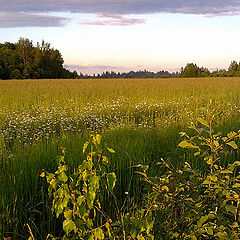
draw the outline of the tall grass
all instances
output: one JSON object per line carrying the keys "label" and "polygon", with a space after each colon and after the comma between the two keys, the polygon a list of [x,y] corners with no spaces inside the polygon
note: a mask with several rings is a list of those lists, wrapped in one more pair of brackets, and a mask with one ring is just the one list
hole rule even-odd
{"label": "tall grass", "polygon": [[[0,118],[2,139],[0,154],[0,238],[10,236],[14,239],[26,239],[27,231],[26,224],[29,224],[35,236],[40,239],[44,239],[46,233],[51,232],[56,234],[59,230],[58,223],[51,214],[46,193],[46,188],[39,178],[40,169],[55,170],[55,158],[60,152],[60,147],[66,147],[66,160],[71,167],[77,166],[84,157],[82,153],[82,145],[88,137],[90,131],[101,132],[108,145],[115,149],[116,154],[111,156],[112,168],[117,174],[119,191],[115,193],[116,204],[120,207],[122,203],[136,202],[141,198],[142,184],[134,173],[134,166],[140,163],[153,165],[162,157],[179,166],[186,160],[196,166],[201,167],[201,161],[192,162],[191,151],[187,152],[177,148],[180,139],[177,132],[184,131],[195,118],[205,115],[201,108],[207,106],[212,99],[211,110],[216,113],[222,112],[217,121],[217,129],[224,133],[240,128],[240,78],[205,78],[200,79],[118,79],[96,80],[40,80],[0,81]],[[110,208],[109,202],[106,201],[104,208],[110,215],[115,213]],[[231,161],[232,155],[227,155],[224,161]],[[234,158],[239,158],[238,152],[233,152]]]}

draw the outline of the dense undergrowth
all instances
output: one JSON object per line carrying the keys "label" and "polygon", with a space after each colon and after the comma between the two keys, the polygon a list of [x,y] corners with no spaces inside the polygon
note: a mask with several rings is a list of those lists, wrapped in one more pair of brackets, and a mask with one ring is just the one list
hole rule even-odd
{"label": "dense undergrowth", "polygon": [[[55,173],[42,172],[40,177],[46,177],[49,186],[48,190],[49,196],[53,198],[52,211],[56,213],[56,217],[64,215],[63,228],[64,234],[63,239],[158,239],[239,239],[240,235],[239,219],[240,189],[240,178],[239,171],[240,161],[235,160],[226,166],[221,161],[221,155],[228,151],[227,146],[237,151],[238,147],[235,140],[240,137],[240,132],[231,132],[224,136],[219,132],[213,130],[214,116],[208,115],[208,121],[201,118],[197,119],[200,124],[191,126],[197,135],[191,136],[184,132],[179,133],[186,139],[179,143],[180,147],[196,150],[194,156],[200,155],[206,168],[204,172],[193,168],[186,161],[183,168],[176,168],[169,162],[162,159],[156,164],[165,169],[160,176],[149,176],[148,171],[149,166],[140,164],[134,167],[141,170],[136,172],[141,176],[146,185],[142,200],[137,207],[133,205],[129,212],[124,209],[116,212],[112,220],[106,211],[101,210],[101,203],[108,201],[114,194],[113,190],[117,180],[115,173],[108,170],[109,160],[104,154],[104,147],[111,153],[116,153],[113,149],[106,147],[102,144],[100,135],[92,136],[89,142],[84,143],[83,154],[90,144],[90,151],[84,160],[70,176],[64,160],[65,152],[63,148],[63,156],[59,158],[58,169]],[[46,239],[56,239],[50,233]],[[112,200],[111,207],[119,210]]]}
{"label": "dense undergrowth", "polygon": [[[184,132],[179,134],[186,139],[179,143],[179,147],[186,149],[192,157],[200,163],[196,164],[187,162],[175,165],[168,159],[153,162],[151,166],[145,163],[137,164],[130,162],[120,170],[112,162],[112,155],[117,154],[115,150],[106,146],[105,141],[99,134],[91,136],[77,154],[82,153],[85,158],[81,163],[77,162],[75,166],[68,165],[72,156],[66,154],[66,149],[61,147],[62,155],[56,158],[53,157],[52,165],[49,169],[36,172],[36,178],[42,177],[47,179],[47,186],[44,178],[34,191],[39,193],[34,197],[30,191],[28,198],[33,201],[28,203],[29,207],[20,205],[14,188],[18,181],[17,179],[8,179],[14,183],[11,199],[15,204],[9,204],[1,214],[1,224],[2,237],[9,237],[14,239],[36,239],[163,239],[239,239],[240,235],[239,226],[240,180],[239,169],[240,163],[236,158],[238,151],[237,141],[240,136],[240,132],[228,132],[225,137],[221,132],[215,132],[213,128],[214,118],[208,110],[207,121],[198,117],[198,123],[192,126],[190,135]],[[122,187],[121,170],[131,169],[128,174],[135,175],[134,183],[129,182],[125,189]],[[18,225],[23,227],[22,235],[10,231]],[[26,210],[21,222],[18,215],[21,207]],[[20,191],[33,188],[21,183],[23,187]],[[131,185],[136,183],[139,185],[132,190]],[[226,156],[231,156],[231,160],[226,162]],[[30,161],[28,167],[35,164]],[[1,155],[5,154],[3,147]],[[28,183],[35,183],[26,179]],[[125,190],[124,194],[118,192]],[[33,205],[34,201],[39,203]],[[12,210],[9,206],[13,206]]]}

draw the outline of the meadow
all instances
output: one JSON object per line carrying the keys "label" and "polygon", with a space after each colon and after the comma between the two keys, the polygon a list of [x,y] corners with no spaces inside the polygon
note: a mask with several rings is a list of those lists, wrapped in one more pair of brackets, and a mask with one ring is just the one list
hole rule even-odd
{"label": "meadow", "polygon": [[[111,167],[117,175],[118,190],[115,194],[116,206],[127,208],[141,199],[143,184],[135,173],[134,166],[140,163],[152,166],[162,158],[169,160],[174,166],[180,166],[186,161],[190,162],[195,167],[201,168],[201,161],[192,158],[191,150],[186,151],[177,147],[181,139],[178,132],[189,131],[188,127],[199,117],[205,117],[204,108],[208,107],[211,101],[211,113],[220,114],[215,121],[216,130],[224,133],[240,129],[240,78],[189,78],[185,79],[130,79],[44,80],[14,80],[0,81],[0,187],[0,238],[9,236],[13,239],[26,239],[28,231],[26,224],[30,226],[37,239],[44,239],[48,232],[57,234],[59,223],[54,217],[49,206],[46,191],[46,184],[39,177],[41,170],[53,171],[57,168],[55,158],[61,153],[61,147],[66,148],[66,162],[73,168],[79,164],[83,158],[82,147],[91,132],[100,133],[107,144],[117,152],[111,156]],[[111,207],[111,202],[105,202],[104,208],[111,215],[117,214]],[[234,159],[240,158],[238,152],[234,152]],[[231,155],[226,155],[225,161],[231,161]],[[153,173],[159,171],[153,168]]]}

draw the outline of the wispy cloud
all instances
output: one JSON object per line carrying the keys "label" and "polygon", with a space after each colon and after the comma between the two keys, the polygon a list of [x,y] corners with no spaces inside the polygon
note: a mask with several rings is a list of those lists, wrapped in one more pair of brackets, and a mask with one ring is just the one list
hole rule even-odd
{"label": "wispy cloud", "polygon": [[107,71],[122,71],[123,69],[123,68],[119,66],[101,65],[90,65],[92,64],[86,65],[81,65],[71,64],[68,64],[64,65],[64,67],[72,71],[75,70],[80,73],[81,72],[85,74],[101,73]]}
{"label": "wispy cloud", "polygon": [[[112,14],[116,17],[111,17],[107,19],[102,19],[94,21],[90,21],[80,22],[83,24],[108,25],[116,25],[120,26],[143,23],[144,19],[136,19],[128,15],[135,14],[168,13],[194,14],[208,16],[206,17],[240,14],[240,0],[183,0],[150,0],[77,0],[1,0],[0,8],[1,18],[1,23],[0,27],[8,27],[7,23],[4,22],[10,21],[9,26],[61,26],[63,22],[62,19],[48,15],[47,17],[42,17],[42,13],[61,12],[66,12],[84,14],[94,14],[103,16],[108,14]],[[31,25],[30,19],[34,19]],[[13,15],[6,15],[6,13],[11,14]]]}
{"label": "wispy cloud", "polygon": [[74,68],[79,70],[84,69],[90,69],[95,68],[104,69],[108,68],[115,69],[120,68],[116,66],[102,65],[90,65],[92,64],[86,65],[81,65],[69,64],[65,64],[67,65],[63,65],[67,68]]}
{"label": "wispy cloud", "polygon": [[105,25],[122,26],[133,25],[138,24],[142,24],[146,22],[146,20],[144,19],[130,17],[119,15],[102,14],[98,14],[100,15],[97,15],[98,20],[86,20],[78,22],[81,24],[90,25]]}
{"label": "wispy cloud", "polygon": [[171,68],[165,69],[157,66],[153,67],[143,65],[129,66],[123,66],[103,65],[91,65],[93,64],[85,65],[69,64],[65,64],[64,67],[72,71],[76,70],[78,73],[89,74],[96,74],[108,71],[121,72],[128,72],[132,70],[135,71],[143,70],[147,69],[149,71],[157,72],[161,70],[166,70],[170,72],[173,72],[180,71],[180,68]]}
{"label": "wispy cloud", "polygon": [[65,25],[68,19],[63,17],[58,17],[45,15],[41,14],[25,13],[15,13],[9,12],[11,13],[4,12],[0,13],[0,28],[6,28],[27,27],[59,27]]}

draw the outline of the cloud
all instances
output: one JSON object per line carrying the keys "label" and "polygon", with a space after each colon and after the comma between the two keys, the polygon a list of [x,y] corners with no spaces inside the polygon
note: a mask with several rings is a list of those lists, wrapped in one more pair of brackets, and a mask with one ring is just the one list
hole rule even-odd
{"label": "cloud", "polygon": [[[146,20],[139,18],[134,18],[128,15],[136,14],[169,13],[191,14],[202,15],[207,17],[218,16],[236,15],[240,14],[240,0],[158,0],[77,0],[1,0],[0,9],[0,27],[51,26],[62,26],[65,20],[64,18],[49,16],[53,12],[64,12],[84,14],[95,14],[102,17],[103,19],[81,21],[81,24],[108,25],[112,25],[123,26],[142,23]],[[114,15],[114,17],[107,17],[107,15]],[[47,16],[46,13],[50,13]]]}
{"label": "cloud", "polygon": [[80,73],[81,72],[85,74],[101,73],[107,71],[122,71],[122,67],[115,66],[103,65],[90,65],[92,64],[86,65],[81,65],[69,64],[65,64],[64,67],[72,71],[76,70],[76,71]]}
{"label": "cloud", "polygon": [[90,69],[95,68],[104,69],[108,68],[115,69],[119,67],[115,66],[101,65],[79,65],[71,64],[67,64],[63,66],[67,68],[72,68],[80,70],[83,69]]}
{"label": "cloud", "polygon": [[144,19],[128,17],[120,15],[114,15],[104,14],[103,14],[96,16],[100,18],[99,20],[91,20],[89,21],[87,20],[79,22],[80,24],[91,25],[105,25],[122,26],[133,25],[138,24],[142,24],[146,22],[146,20]]}
{"label": "cloud", "polygon": [[[121,66],[101,65],[92,65],[94,64],[84,65],[66,64],[63,66],[71,71],[72,71],[76,70],[78,73],[89,74],[95,74],[102,73],[107,71],[122,72],[128,72],[132,70],[135,71],[143,70],[147,69],[149,71],[157,72],[161,70],[165,70],[160,66],[154,66],[156,67],[150,66],[139,65],[133,66]],[[180,71],[180,68],[168,68],[168,69],[164,69],[166,70],[170,72],[173,72]]]}
{"label": "cloud", "polygon": [[128,14],[160,13],[180,13],[203,14],[227,14],[230,12],[234,14],[239,14],[240,10],[240,4],[239,0],[177,0],[173,1],[169,0],[130,0],[50,0],[1,0],[0,8],[0,12],[19,12],[17,11],[26,12],[60,12],[85,13],[102,13],[119,14],[123,15]]}
{"label": "cloud", "polygon": [[13,12],[7,13],[8,12],[1,13],[0,11],[0,28],[6,28],[27,27],[57,27],[65,25],[68,19],[67,18],[51,16],[39,14],[27,13],[11,13]]}

